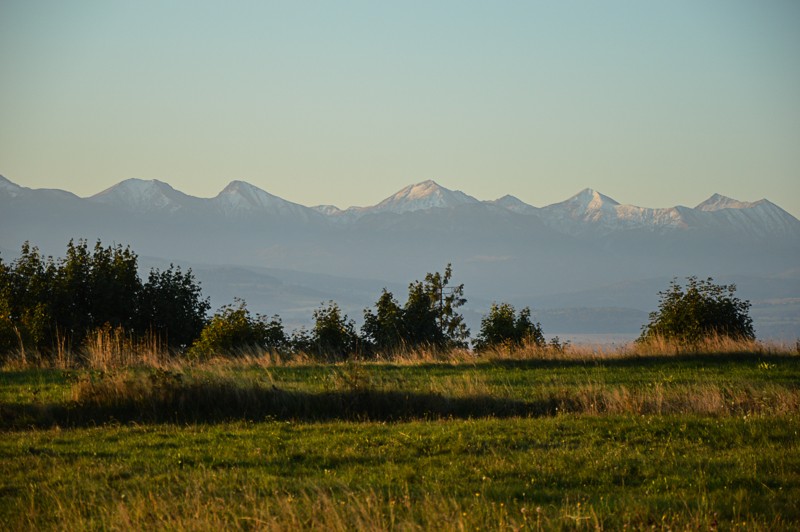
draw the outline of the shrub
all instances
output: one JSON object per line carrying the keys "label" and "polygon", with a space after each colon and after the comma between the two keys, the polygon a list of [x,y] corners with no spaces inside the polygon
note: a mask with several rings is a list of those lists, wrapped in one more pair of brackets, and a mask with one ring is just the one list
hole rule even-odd
{"label": "shrub", "polygon": [[515,308],[507,303],[495,304],[491,306],[490,313],[481,320],[481,330],[473,345],[478,351],[504,344],[519,347],[526,343],[540,347],[545,346],[545,341],[541,326],[538,322],[534,324],[531,320],[531,310],[527,307],[523,308],[517,316]]}
{"label": "shrub", "polygon": [[91,250],[85,240],[68,242],[65,257],[56,260],[45,256],[34,246],[24,242],[19,257],[9,265],[0,262],[0,352],[29,349],[46,354],[72,348],[80,348],[87,337],[107,324],[115,329],[121,327],[130,335],[148,338],[156,337],[174,347],[190,344],[199,334],[205,322],[209,304],[207,299],[202,299],[200,288],[190,270],[184,272],[171,266],[167,271],[152,270],[147,283],[143,284],[138,273],[138,257],[130,248],[119,245],[105,247],[98,241]]}
{"label": "shrub", "polygon": [[313,315],[315,324],[311,332],[309,341],[312,353],[329,360],[340,360],[358,352],[359,338],[355,330],[354,322],[344,315],[338,305],[331,300],[327,307],[323,307],[314,311]]}
{"label": "shrub", "polygon": [[674,278],[668,290],[659,293],[659,309],[649,315],[649,323],[644,325],[639,341],[645,342],[659,337],[685,344],[695,344],[710,337],[716,336],[742,340],[754,340],[755,336],[752,320],[749,314],[750,302],[741,300],[734,296],[736,288],[734,284],[728,285],[716,285],[711,278],[700,280],[693,276],[687,278],[687,287],[682,287]]}
{"label": "shrub", "polygon": [[469,336],[469,330],[464,322],[463,316],[456,311],[467,301],[463,296],[464,284],[450,286],[452,275],[452,266],[448,263],[444,273],[427,273],[423,282],[416,281],[409,286],[409,294],[405,309],[405,330],[413,346],[429,346],[439,348],[451,348],[466,347],[466,341]]}
{"label": "shrub", "polygon": [[211,306],[207,298],[203,299],[199,285],[195,280],[191,268],[183,273],[180,267],[175,267],[171,264],[167,270],[161,271],[157,269],[151,270],[148,281],[142,286],[139,305],[139,328],[143,331],[151,331],[164,340],[172,347],[177,347],[189,345],[200,336],[206,322],[206,315]]}
{"label": "shrub", "polygon": [[259,314],[253,317],[248,310],[244,301],[237,300],[236,305],[227,305],[221,308],[201,331],[200,336],[190,349],[188,354],[190,358],[203,358],[214,355],[233,356],[249,348],[265,349],[278,351],[287,347],[287,339],[280,319],[276,315],[269,319]]}
{"label": "shrub", "polygon": [[402,308],[390,292],[384,290],[376,305],[374,314],[369,308],[364,311],[365,320],[362,329],[365,341],[374,349],[383,353],[390,353],[403,349],[431,348],[438,349],[465,347],[469,332],[462,315],[456,310],[467,302],[463,295],[464,285],[450,286],[452,275],[452,266],[448,264],[444,273],[428,273],[423,281],[416,281],[409,284],[407,301]]}
{"label": "shrub", "polygon": [[18,329],[12,320],[11,278],[12,270],[0,259],[0,362],[2,362],[4,354],[10,352],[14,349],[20,347],[18,336]]}
{"label": "shrub", "polygon": [[362,327],[362,332],[365,342],[368,342],[371,348],[382,353],[390,354],[401,349],[406,343],[404,336],[403,310],[394,298],[392,293],[384,289],[382,295],[376,303],[374,313],[369,309],[364,310],[364,323]]}

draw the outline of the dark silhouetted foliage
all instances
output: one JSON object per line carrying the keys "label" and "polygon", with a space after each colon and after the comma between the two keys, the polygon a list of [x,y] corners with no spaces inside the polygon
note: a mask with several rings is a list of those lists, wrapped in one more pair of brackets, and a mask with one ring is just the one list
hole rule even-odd
{"label": "dark silhouetted foliage", "polygon": [[57,260],[42,255],[38,249],[27,242],[22,245],[19,257],[9,265],[0,262],[0,352],[30,349],[43,354],[67,347],[76,349],[82,345],[90,332],[106,327],[123,329],[134,335],[154,334],[174,347],[191,342],[201,331],[209,305],[201,296],[200,289],[190,270],[185,273],[171,267],[166,272],[152,271],[148,283],[142,284],[138,274],[138,257],[130,248],[119,245],[105,247],[98,241],[91,250],[85,240],[68,242],[65,256]]}
{"label": "dark silhouetted foliage", "polygon": [[183,273],[180,267],[171,266],[163,271],[156,269],[151,270],[148,280],[142,288],[140,300],[140,329],[149,329],[173,347],[187,346],[200,336],[206,321],[206,315],[211,306],[208,300],[202,298],[201,290],[190,269]]}
{"label": "dark silhouetted foliage", "polygon": [[409,284],[408,299],[402,308],[390,292],[384,290],[375,307],[375,312],[369,309],[364,310],[365,321],[361,331],[365,341],[373,351],[389,354],[398,350],[426,347],[437,349],[444,349],[456,347],[466,347],[466,341],[469,336],[469,331],[457,309],[466,303],[463,293],[464,285],[450,286],[452,275],[452,266],[448,264],[444,273],[428,273],[423,281],[415,281]]}
{"label": "dark silhouetted foliage", "polygon": [[214,315],[203,329],[199,337],[189,350],[189,357],[194,358],[203,358],[214,355],[230,356],[238,354],[247,349],[262,349],[278,351],[287,348],[288,342],[280,319],[277,315],[270,318],[257,314],[253,317],[248,310],[244,301],[238,300],[236,305],[228,305],[223,307]]}
{"label": "dark silhouetted foliage", "polygon": [[481,320],[481,330],[474,344],[477,351],[502,345],[517,347],[527,344],[544,347],[546,343],[540,324],[531,322],[531,310],[527,307],[523,308],[518,314],[513,306],[507,303],[492,303],[489,314]]}
{"label": "dark silhouetted foliage", "polygon": [[404,322],[404,311],[394,298],[392,293],[384,289],[379,299],[376,303],[374,313],[366,308],[364,312],[364,323],[362,327],[362,332],[364,339],[374,350],[384,353],[392,353],[402,349],[405,345]]}
{"label": "dark silhouetted foliage", "polygon": [[343,360],[351,355],[358,354],[359,338],[355,330],[355,323],[344,314],[335,302],[330,301],[327,307],[322,307],[314,311],[313,316],[315,323],[308,339],[308,353],[329,360]]}
{"label": "dark silhouetted foliage", "polygon": [[734,296],[736,285],[716,285],[711,278],[699,280],[695,277],[689,277],[685,288],[674,279],[671,283],[669,289],[659,293],[659,309],[649,315],[649,323],[644,326],[639,341],[646,341],[658,337],[687,344],[696,343],[706,338],[718,336],[742,340],[753,340],[755,336],[752,319],[749,315],[750,302],[741,300]]}

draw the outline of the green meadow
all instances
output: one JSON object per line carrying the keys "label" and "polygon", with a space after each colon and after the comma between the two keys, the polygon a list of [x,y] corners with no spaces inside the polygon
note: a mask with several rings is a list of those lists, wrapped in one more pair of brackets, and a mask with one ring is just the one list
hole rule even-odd
{"label": "green meadow", "polygon": [[522,353],[476,357],[464,353],[449,358],[324,364],[307,360],[278,362],[266,356],[188,364],[157,364],[103,369],[61,369],[6,365],[0,376],[0,520],[8,530],[78,530],[111,529],[378,530],[739,529],[790,530],[800,528],[800,358],[793,350],[763,350],[708,353]]}

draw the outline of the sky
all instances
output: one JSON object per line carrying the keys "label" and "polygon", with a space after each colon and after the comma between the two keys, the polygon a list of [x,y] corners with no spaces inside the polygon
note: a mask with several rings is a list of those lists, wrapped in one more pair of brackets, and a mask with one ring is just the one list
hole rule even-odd
{"label": "sky", "polygon": [[211,198],[232,180],[243,180],[300,204],[372,205],[407,185],[429,179],[485,200],[511,194],[537,207],[560,201],[589,186],[621,202],[648,207],[694,206],[716,192],[748,202],[766,197],[800,218],[800,2],[789,0],[762,2],[733,0],[498,2],[444,1],[362,2],[224,1],[4,0],[0,3],[0,174],[22,186],[66,189],[86,197],[127,178],[160,179],[189,194]]}

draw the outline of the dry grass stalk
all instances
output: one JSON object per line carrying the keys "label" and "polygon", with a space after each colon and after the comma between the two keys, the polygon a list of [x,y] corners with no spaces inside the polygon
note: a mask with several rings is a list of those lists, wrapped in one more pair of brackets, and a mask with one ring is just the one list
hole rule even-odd
{"label": "dry grass stalk", "polygon": [[108,323],[102,327],[97,329],[87,339],[84,345],[83,354],[84,363],[90,368],[107,371],[112,369],[135,366],[161,367],[173,358],[161,339],[157,334],[151,332],[142,338],[137,338],[127,332],[121,327],[112,328]]}
{"label": "dry grass stalk", "polygon": [[[503,345],[479,352],[463,349],[440,350],[429,348],[399,351],[389,354],[381,354],[369,359],[351,358],[333,365],[351,362],[386,363],[403,365],[436,364],[460,365],[473,363],[509,360],[537,360],[587,362],[672,356],[729,354],[796,356],[800,355],[799,347],[770,342],[731,339],[726,337],[711,337],[697,344],[687,345],[656,338],[644,343],[634,342],[611,349],[607,346],[576,345],[540,346],[529,344],[519,347]],[[198,361],[189,361],[177,353],[171,351],[154,332],[138,339],[119,328],[107,326],[98,329],[90,336],[80,353],[71,351],[65,338],[61,337],[50,357],[40,353],[22,352],[7,354],[3,367],[10,369],[51,366],[64,369],[83,364],[94,369],[106,370],[134,366],[145,366],[158,368],[189,364],[209,367],[235,365],[271,367],[316,365],[324,362],[306,352],[290,353],[253,347],[245,347],[226,354]]]}

